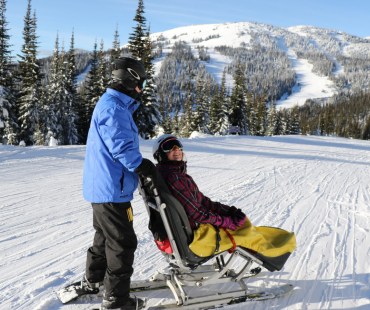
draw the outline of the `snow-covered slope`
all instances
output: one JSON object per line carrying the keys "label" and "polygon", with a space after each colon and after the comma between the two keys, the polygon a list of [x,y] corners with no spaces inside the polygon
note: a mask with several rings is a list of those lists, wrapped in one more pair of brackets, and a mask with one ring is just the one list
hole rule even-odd
{"label": "snow-covered slope", "polygon": [[[287,136],[281,137],[234,137],[201,137],[183,140],[188,160],[189,171],[205,194],[214,199],[243,209],[255,225],[275,226],[294,231],[297,237],[298,247],[281,272],[272,273],[265,271],[257,278],[251,281],[251,285],[272,286],[281,283],[291,283],[296,287],[291,294],[276,300],[244,304],[226,307],[228,309],[370,309],[370,229],[368,224],[370,219],[370,142],[335,138]],[[0,146],[0,228],[0,309],[37,309],[41,310],[70,309],[90,309],[89,301],[83,300],[77,305],[61,305],[53,292],[69,282],[80,278],[84,269],[86,248],[91,244],[93,235],[91,207],[82,199],[81,186],[82,170],[85,146],[43,147],[23,147]],[[156,248],[147,227],[148,219],[141,197],[136,194],[133,203],[135,215],[134,224],[140,244],[136,253],[134,279],[144,279],[153,274],[157,269],[165,266],[162,256]],[[149,305],[155,305],[172,297],[168,291],[159,293],[139,293],[150,297]],[[140,141],[143,155],[151,159],[151,141]]]}
{"label": "snow-covered slope", "polygon": [[[302,42],[333,59],[340,55],[351,57],[370,57],[370,41],[363,38],[355,37],[339,31],[308,26],[301,26],[282,28],[260,23],[245,22],[214,24],[195,25],[177,28],[162,32],[151,34],[152,39],[164,45],[164,52],[170,52],[174,42],[184,41],[192,47],[193,53],[197,56],[197,47],[202,46],[206,48],[211,60],[203,63],[216,79],[220,83],[224,68],[231,62],[230,58],[222,55],[214,49],[218,46],[228,46],[236,48],[243,46],[247,48],[256,43],[269,47],[276,44],[280,49],[288,55],[296,75],[296,85],[291,96],[285,96],[278,101],[279,107],[290,107],[297,104],[302,106],[308,98],[329,98],[337,91],[333,82],[328,76],[321,76],[311,71],[313,67],[305,58],[299,58],[293,48],[288,46],[285,42]],[[335,61],[337,68],[336,75],[343,73],[340,62]],[[159,71],[161,59],[157,60],[155,69]],[[228,76],[230,86],[233,78]]]}

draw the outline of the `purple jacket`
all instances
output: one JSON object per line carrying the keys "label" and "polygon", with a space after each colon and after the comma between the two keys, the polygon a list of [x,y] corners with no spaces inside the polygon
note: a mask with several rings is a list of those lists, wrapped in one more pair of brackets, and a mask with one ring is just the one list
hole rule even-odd
{"label": "purple jacket", "polygon": [[226,215],[229,208],[229,206],[211,200],[200,192],[196,184],[190,175],[187,174],[186,167],[186,162],[182,161],[167,161],[157,165],[158,170],[166,182],[171,192],[174,196],[183,206],[188,216],[192,228],[195,229],[198,223],[209,223],[218,226],[222,223],[222,216]]}

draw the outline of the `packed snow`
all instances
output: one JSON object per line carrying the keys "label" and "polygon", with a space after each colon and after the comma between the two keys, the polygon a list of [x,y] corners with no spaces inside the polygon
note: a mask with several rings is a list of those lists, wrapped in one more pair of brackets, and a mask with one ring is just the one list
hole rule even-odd
{"label": "packed snow", "polygon": [[298,58],[296,54],[293,50],[290,49],[286,52],[292,64],[292,66],[296,73],[296,77],[297,81],[290,95],[287,94],[278,100],[276,103],[278,108],[291,108],[295,106],[300,106],[304,104],[308,98],[328,98],[334,96],[334,83],[326,77],[320,76],[316,74],[312,71],[313,65],[308,62],[308,60]]}
{"label": "packed snow", "polygon": [[[252,286],[271,287],[278,284],[292,283],[295,288],[291,293],[278,299],[246,303],[224,307],[229,309],[370,309],[370,183],[370,142],[328,137],[296,136],[261,137],[232,136],[220,137],[196,136],[191,139],[183,139],[188,163],[188,170],[204,193],[215,200],[240,207],[255,225],[265,225],[279,227],[296,233],[298,246],[281,271],[272,273],[265,270],[257,277],[247,282]],[[93,235],[91,206],[82,197],[82,172],[85,146],[20,147],[0,146],[1,189],[0,194],[0,248],[0,309],[71,310],[91,309],[91,299],[85,298],[74,304],[61,305],[54,292],[65,285],[82,277],[85,263],[85,254],[92,241]],[[137,192],[132,203],[135,215],[134,224],[139,242],[136,254],[133,279],[147,279],[158,269],[166,267],[166,263],[157,249],[147,227],[148,216],[141,198]],[[147,296],[149,306],[171,301],[172,295],[168,289],[160,292],[140,292],[138,296]],[[151,158],[152,140],[141,141],[141,149],[144,156]]]}

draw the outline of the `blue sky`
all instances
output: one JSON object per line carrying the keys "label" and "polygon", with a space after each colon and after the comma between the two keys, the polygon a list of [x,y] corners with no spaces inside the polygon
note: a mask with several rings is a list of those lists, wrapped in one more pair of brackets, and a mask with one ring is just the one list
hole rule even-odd
{"label": "blue sky", "polygon": [[[145,16],[152,33],[187,25],[247,21],[264,23],[282,27],[301,25],[309,25],[339,30],[362,37],[370,37],[370,1],[362,0],[226,0],[144,0]],[[68,50],[72,31],[75,33],[75,47],[92,50],[95,42],[99,45],[102,39],[106,50],[111,47],[115,30],[118,26],[121,44],[125,44],[135,24],[133,20],[135,16],[138,0],[32,0],[32,8],[38,18],[37,31],[39,46],[39,57],[53,50],[55,40],[58,32],[60,41]],[[13,54],[19,53],[23,41],[22,34],[27,4],[27,0],[8,0],[6,14]]]}

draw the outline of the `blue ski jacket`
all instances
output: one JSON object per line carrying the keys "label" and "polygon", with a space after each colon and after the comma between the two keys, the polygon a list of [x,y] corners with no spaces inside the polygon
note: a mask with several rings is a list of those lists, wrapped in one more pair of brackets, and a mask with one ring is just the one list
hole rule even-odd
{"label": "blue ski jacket", "polygon": [[134,99],[118,91],[108,88],[97,103],[92,116],[86,146],[86,152],[84,164],[83,183],[83,195],[86,200],[94,203],[117,202],[127,202],[133,200],[133,194],[137,187],[138,183],[138,177],[134,170],[142,163],[142,156],[139,149],[139,139],[137,127],[133,120],[132,115],[139,105]]}

